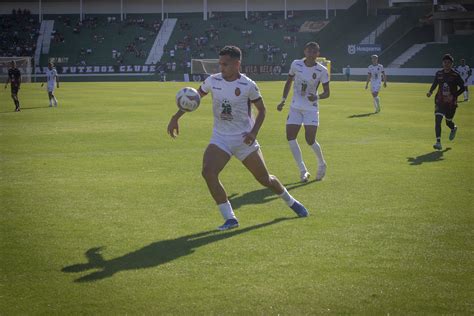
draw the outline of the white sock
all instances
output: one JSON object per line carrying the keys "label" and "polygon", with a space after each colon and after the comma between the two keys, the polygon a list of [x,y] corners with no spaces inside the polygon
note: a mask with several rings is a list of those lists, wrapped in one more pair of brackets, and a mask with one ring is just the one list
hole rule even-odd
{"label": "white sock", "polygon": [[278,195],[284,200],[286,204],[290,207],[293,205],[296,200],[289,194],[286,188],[284,188],[284,192],[282,194]]}
{"label": "white sock", "polygon": [[315,142],[311,147],[315,153],[317,157],[319,165],[323,164],[327,164],[326,163],[323,156],[322,150],[320,145],[316,140]]}
{"label": "white sock", "polygon": [[469,97],[468,92],[468,91],[464,91],[464,99],[468,99],[468,95]]}
{"label": "white sock", "polygon": [[49,105],[52,106],[52,99],[49,100]]}
{"label": "white sock", "polygon": [[377,107],[380,108],[380,98],[378,96],[374,99],[376,100]]}
{"label": "white sock", "polygon": [[53,100],[55,105],[58,105],[58,102],[55,96],[54,95]]}
{"label": "white sock", "polygon": [[292,140],[288,141],[289,145],[295,161],[300,171],[301,172],[305,172],[307,171],[306,167],[302,158],[302,154],[298,143],[296,139],[294,140]]}
{"label": "white sock", "polygon": [[231,205],[229,201],[226,201],[225,203],[217,205],[222,215],[225,220],[232,219],[236,219],[236,218]]}

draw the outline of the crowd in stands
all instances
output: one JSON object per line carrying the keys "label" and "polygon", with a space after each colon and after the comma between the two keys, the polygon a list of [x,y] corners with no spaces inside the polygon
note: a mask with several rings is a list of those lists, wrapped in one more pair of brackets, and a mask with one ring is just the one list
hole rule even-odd
{"label": "crowd in stands", "polygon": [[[143,17],[138,16],[133,16],[128,18],[123,21],[118,20],[116,16],[109,16],[102,18],[95,16],[91,16],[79,21],[72,23],[70,16],[58,16],[55,21],[62,24],[64,28],[71,29],[74,34],[80,35],[84,29],[88,29],[92,35],[91,41],[98,44],[105,43],[107,35],[105,31],[108,25],[115,24],[119,25],[118,35],[120,36],[126,33],[126,29],[133,26],[142,29],[142,32],[139,34],[130,42],[123,47],[119,47],[113,48],[111,56],[112,62],[119,65],[124,63],[127,56],[133,56],[139,58],[145,58],[148,51],[144,46],[148,42],[148,38],[154,38],[160,30],[161,24],[161,20],[155,20],[151,22],[147,22]],[[80,50],[76,60],[78,65],[86,65],[86,56],[93,54],[92,48],[85,47]],[[53,42],[60,44],[65,43],[65,38],[63,34],[57,31],[53,31]]]}
{"label": "crowd in stands", "polygon": [[19,56],[30,56],[34,55],[38,35],[40,26],[37,19],[32,16],[29,10],[25,9],[14,9],[11,14],[2,16],[0,20],[0,56],[6,57]]}

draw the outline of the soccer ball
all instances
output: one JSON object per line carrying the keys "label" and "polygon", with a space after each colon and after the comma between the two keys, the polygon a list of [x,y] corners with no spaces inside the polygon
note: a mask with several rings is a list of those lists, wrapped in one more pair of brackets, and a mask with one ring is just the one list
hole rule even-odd
{"label": "soccer ball", "polygon": [[191,112],[195,110],[199,107],[200,103],[200,96],[199,92],[195,89],[191,87],[185,87],[178,91],[177,95],[176,96],[176,102],[179,109],[186,112]]}

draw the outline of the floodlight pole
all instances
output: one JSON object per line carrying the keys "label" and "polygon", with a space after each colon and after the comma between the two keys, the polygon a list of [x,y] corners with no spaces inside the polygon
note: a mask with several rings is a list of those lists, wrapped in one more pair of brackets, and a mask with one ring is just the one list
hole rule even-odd
{"label": "floodlight pole", "polygon": [[248,0],[245,0],[245,18],[247,21],[248,17]]}
{"label": "floodlight pole", "polygon": [[285,0],[284,3],[284,19],[287,20],[287,0]]}
{"label": "floodlight pole", "polygon": [[79,11],[80,15],[80,22],[82,22],[83,18],[83,5],[82,0],[80,0],[80,13]]}
{"label": "floodlight pole", "polygon": [[206,21],[208,20],[208,5],[207,0],[203,0],[203,20]]}
{"label": "floodlight pole", "polygon": [[43,17],[42,16],[42,0],[39,0],[39,9],[38,14],[39,22],[42,22]]}
{"label": "floodlight pole", "polygon": [[164,21],[164,0],[162,0],[161,3],[161,20]]}
{"label": "floodlight pole", "polygon": [[120,0],[120,17],[122,23],[124,19],[123,10],[123,0]]}
{"label": "floodlight pole", "polygon": [[326,20],[330,19],[329,18],[329,11],[328,13],[329,9],[329,6],[328,1],[330,0],[326,0]]}

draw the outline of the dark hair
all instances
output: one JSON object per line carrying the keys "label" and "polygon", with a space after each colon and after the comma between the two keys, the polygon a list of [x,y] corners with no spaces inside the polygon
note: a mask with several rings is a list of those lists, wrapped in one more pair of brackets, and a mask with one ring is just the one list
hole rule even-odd
{"label": "dark hair", "polygon": [[316,48],[314,49],[320,50],[320,47],[318,43],[313,41],[306,43],[304,47],[304,49],[311,47]]}
{"label": "dark hair", "polygon": [[454,62],[454,57],[453,59],[452,55],[448,54],[445,54],[442,59],[442,61],[447,60],[451,60],[449,61]]}
{"label": "dark hair", "polygon": [[241,60],[242,53],[241,52],[240,48],[236,46],[226,46],[222,48],[219,53],[219,56],[223,56],[227,55],[231,57],[232,58]]}

